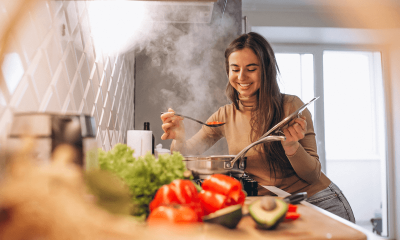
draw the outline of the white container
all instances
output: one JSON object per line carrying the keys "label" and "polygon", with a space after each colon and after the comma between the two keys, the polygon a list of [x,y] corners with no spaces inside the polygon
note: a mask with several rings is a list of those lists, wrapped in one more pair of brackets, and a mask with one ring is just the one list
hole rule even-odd
{"label": "white container", "polygon": [[134,153],[133,156],[136,157],[143,156],[147,154],[148,152],[152,153],[152,131],[146,130],[128,130],[127,133],[127,144],[130,148],[134,149]]}
{"label": "white container", "polygon": [[156,147],[154,153],[155,151],[155,156],[157,159],[159,155],[167,153],[167,154],[171,154],[171,153],[170,149],[164,149],[162,148],[162,144],[158,144]]}

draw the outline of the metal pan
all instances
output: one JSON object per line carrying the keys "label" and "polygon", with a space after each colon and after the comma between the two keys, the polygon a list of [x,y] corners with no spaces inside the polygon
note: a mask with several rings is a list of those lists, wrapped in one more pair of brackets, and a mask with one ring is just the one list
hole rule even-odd
{"label": "metal pan", "polygon": [[234,177],[238,177],[242,176],[246,167],[246,159],[245,155],[249,149],[258,144],[273,141],[280,141],[286,138],[282,136],[268,136],[253,143],[248,146],[242,150],[239,154],[235,155],[223,155],[201,156],[184,156],[184,161],[187,169],[192,171],[195,178],[204,179],[213,174],[222,174],[229,175]]}
{"label": "metal pan", "polygon": [[240,161],[235,162],[231,168],[230,162],[237,156],[235,155],[212,155],[210,156],[184,156],[184,162],[188,170],[191,170],[195,178],[204,179],[213,174],[221,174],[230,175],[235,177],[239,177],[243,175],[246,164],[246,158],[244,158]]}

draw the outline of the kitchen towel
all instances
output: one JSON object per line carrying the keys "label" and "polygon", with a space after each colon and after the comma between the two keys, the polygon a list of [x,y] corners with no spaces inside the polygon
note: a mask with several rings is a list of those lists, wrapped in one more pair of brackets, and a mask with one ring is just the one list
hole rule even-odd
{"label": "kitchen towel", "polygon": [[142,156],[146,155],[147,152],[152,152],[152,131],[146,130],[128,130],[127,133],[127,144],[130,148],[134,149],[134,153],[133,156],[136,157]]}

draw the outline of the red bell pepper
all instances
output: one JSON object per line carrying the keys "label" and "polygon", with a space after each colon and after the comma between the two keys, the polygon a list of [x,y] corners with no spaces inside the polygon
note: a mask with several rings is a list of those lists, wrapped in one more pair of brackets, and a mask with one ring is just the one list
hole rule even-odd
{"label": "red bell pepper", "polygon": [[289,204],[288,205],[288,212],[287,212],[285,217],[285,221],[292,221],[297,219],[301,216],[299,215],[301,214],[297,213],[297,209],[298,207],[297,205]]}
{"label": "red bell pepper", "polygon": [[285,221],[290,221],[298,219],[300,216],[300,214],[296,212],[287,212],[285,217]]}
{"label": "red bell pepper", "polygon": [[185,204],[191,208],[196,212],[198,216],[198,220],[201,221],[204,214],[200,201],[198,194],[198,192],[193,182],[189,180],[185,180],[177,179],[179,180],[174,180],[170,185],[170,187],[174,190],[180,204]]}
{"label": "red bell pepper", "polygon": [[196,212],[191,208],[187,206],[181,205],[172,205],[168,206],[160,206],[156,208],[152,211],[147,219],[147,223],[150,225],[162,224],[169,223],[193,223],[198,222],[198,216]]}
{"label": "red bell pepper", "polygon": [[288,205],[288,212],[296,212],[297,210],[297,205],[289,204]]}
{"label": "red bell pepper", "polygon": [[237,180],[233,178],[226,175],[220,174],[214,174],[203,181],[202,186],[203,190],[210,191],[221,194],[233,199],[236,203],[239,199],[240,194],[242,190],[242,188],[241,183]]}
{"label": "red bell pepper", "polygon": [[152,212],[159,207],[174,204],[179,204],[190,208],[197,214],[197,221],[202,221],[202,217],[206,214],[212,213],[218,210],[231,205],[242,204],[243,206],[246,195],[242,190],[241,183],[237,180],[228,176],[220,174],[215,174],[205,180],[202,185],[203,189],[199,194],[193,182],[189,180],[183,180],[179,179],[174,181],[167,185],[162,186],[157,192],[154,199],[150,204],[150,211]]}
{"label": "red bell pepper", "polygon": [[150,209],[150,211],[152,211],[159,206],[163,205],[174,204],[174,203],[178,205],[179,201],[174,190],[168,185],[164,185],[158,189],[154,198],[150,203],[149,207]]}
{"label": "red bell pepper", "polygon": [[203,208],[205,214],[207,215],[225,207],[225,203],[227,199],[227,197],[226,196],[215,192],[203,190],[199,194],[200,201]]}
{"label": "red bell pepper", "polygon": [[227,198],[225,205],[226,206],[236,205],[239,204],[244,205],[245,200],[246,196],[246,193],[242,190],[239,195],[239,197],[237,201],[236,201],[232,198]]}
{"label": "red bell pepper", "polygon": [[188,180],[184,180],[178,179],[171,182],[170,187],[175,193],[177,198],[181,204],[187,204],[198,200],[198,194],[197,190],[192,181]]}
{"label": "red bell pepper", "polygon": [[156,208],[163,205],[182,204],[188,206],[194,210],[198,216],[198,220],[201,221],[201,219],[204,214],[201,205],[197,190],[192,181],[188,180],[177,179],[167,185],[163,185],[157,192],[153,200],[150,204],[150,211],[152,211]]}

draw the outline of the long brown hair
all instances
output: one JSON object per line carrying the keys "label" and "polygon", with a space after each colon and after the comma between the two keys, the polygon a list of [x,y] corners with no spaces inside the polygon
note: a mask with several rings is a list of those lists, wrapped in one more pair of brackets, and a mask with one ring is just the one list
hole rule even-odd
{"label": "long brown hair", "polygon": [[[225,63],[226,71],[229,77],[229,57],[231,53],[246,48],[251,49],[256,55],[260,61],[261,79],[261,83],[260,88],[257,92],[257,103],[252,111],[250,123],[251,127],[250,140],[254,142],[271,128],[284,118],[284,111],[283,107],[284,95],[280,91],[276,76],[279,72],[274,52],[267,40],[257,33],[251,32],[239,36],[229,45],[225,51]],[[288,159],[280,142],[272,142],[260,145],[256,149],[259,153],[264,155],[276,178],[276,172],[280,171],[284,177],[290,172],[289,169],[293,169]],[[239,97],[235,88],[228,82],[226,90],[226,94],[238,110],[239,108]]]}

